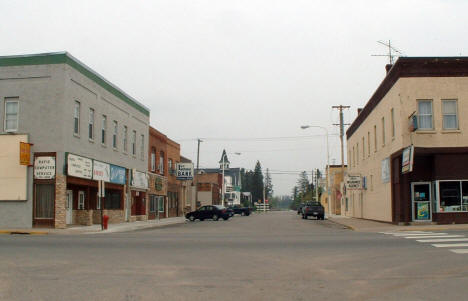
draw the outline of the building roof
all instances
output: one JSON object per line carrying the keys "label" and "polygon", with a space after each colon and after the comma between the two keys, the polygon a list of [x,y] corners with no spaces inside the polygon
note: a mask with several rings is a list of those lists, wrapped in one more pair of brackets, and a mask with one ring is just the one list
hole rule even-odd
{"label": "building roof", "polygon": [[230,163],[228,159],[227,154],[224,148],[223,151],[221,158],[219,162],[221,165],[223,162],[223,158],[225,158],[224,161],[224,163],[228,163],[228,164]]}
{"label": "building roof", "polygon": [[102,76],[80,61],[67,52],[57,52],[53,53],[30,54],[26,55],[0,56],[0,67],[13,66],[41,65],[60,64],[67,64],[91,80],[99,84],[104,89],[147,116],[149,116],[150,110],[145,106],[124,92],[116,86],[108,81]]}
{"label": "building roof", "polygon": [[422,77],[468,77],[468,57],[400,57],[397,61],[391,68],[377,89],[357,117],[346,131],[348,140],[365,120],[393,86],[397,82],[399,78]]}

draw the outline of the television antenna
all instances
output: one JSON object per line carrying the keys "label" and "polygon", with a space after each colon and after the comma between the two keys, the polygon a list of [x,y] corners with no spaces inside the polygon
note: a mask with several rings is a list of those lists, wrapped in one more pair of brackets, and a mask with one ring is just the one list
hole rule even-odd
{"label": "television antenna", "polygon": [[384,56],[389,58],[389,64],[393,64],[394,62],[394,58],[396,57],[405,56],[403,52],[397,49],[391,45],[391,41],[390,40],[387,42],[381,41],[377,41],[377,43],[381,44],[387,47],[388,49],[388,54],[375,54],[370,56]]}

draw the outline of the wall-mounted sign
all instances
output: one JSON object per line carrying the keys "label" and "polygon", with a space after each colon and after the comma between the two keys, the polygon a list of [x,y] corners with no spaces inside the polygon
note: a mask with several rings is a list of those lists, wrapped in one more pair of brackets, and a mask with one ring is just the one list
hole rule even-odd
{"label": "wall-mounted sign", "polygon": [[402,174],[410,172],[412,172],[413,168],[414,150],[414,146],[412,145],[403,150],[402,161],[402,171],[401,169]]}
{"label": "wall-mounted sign", "polygon": [[67,159],[67,173],[70,177],[71,176],[88,179],[92,179],[93,170],[92,169],[92,160],[88,158],[83,157],[72,154],[68,154]]}
{"label": "wall-mounted sign", "polygon": [[179,180],[192,180],[193,178],[193,172],[194,170],[193,163],[177,163],[176,166],[176,179]]}
{"label": "wall-mounted sign", "polygon": [[109,164],[94,160],[93,163],[93,180],[103,181],[108,182],[110,181],[110,166]]}
{"label": "wall-mounted sign", "polygon": [[348,175],[346,179],[346,188],[350,190],[358,190],[362,189],[362,180],[361,176]]}
{"label": "wall-mounted sign", "polygon": [[140,172],[134,169],[132,169],[132,177],[131,186],[142,189],[148,189],[148,181],[147,174],[143,172]]}
{"label": "wall-mounted sign", "polygon": [[55,157],[47,156],[39,156],[41,157],[36,157],[34,163],[34,179],[53,179],[55,178],[56,170],[56,164]]}
{"label": "wall-mounted sign", "polygon": [[124,185],[126,184],[126,169],[122,167],[110,164],[110,182],[112,183]]}
{"label": "wall-mounted sign", "polygon": [[31,153],[31,145],[30,143],[20,142],[20,165],[24,165],[28,166],[30,165]]}
{"label": "wall-mounted sign", "polygon": [[390,182],[390,158],[385,158],[385,159],[381,161],[381,175],[382,183],[386,183]]}

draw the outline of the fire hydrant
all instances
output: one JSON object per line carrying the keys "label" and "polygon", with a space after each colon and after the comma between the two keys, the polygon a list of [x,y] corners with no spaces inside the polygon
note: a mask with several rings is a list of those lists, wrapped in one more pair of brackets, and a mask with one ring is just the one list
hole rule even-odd
{"label": "fire hydrant", "polygon": [[107,230],[108,226],[108,224],[109,216],[105,215],[103,215],[103,229],[106,230]]}

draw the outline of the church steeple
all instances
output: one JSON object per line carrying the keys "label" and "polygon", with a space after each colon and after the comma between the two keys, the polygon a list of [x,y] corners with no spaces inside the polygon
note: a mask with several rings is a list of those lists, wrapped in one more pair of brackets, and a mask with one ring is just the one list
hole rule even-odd
{"label": "church steeple", "polygon": [[224,168],[225,170],[229,169],[229,165],[230,163],[228,159],[227,154],[224,148],[223,151],[221,158],[219,162],[220,166],[220,169],[223,169],[223,157],[224,159]]}

